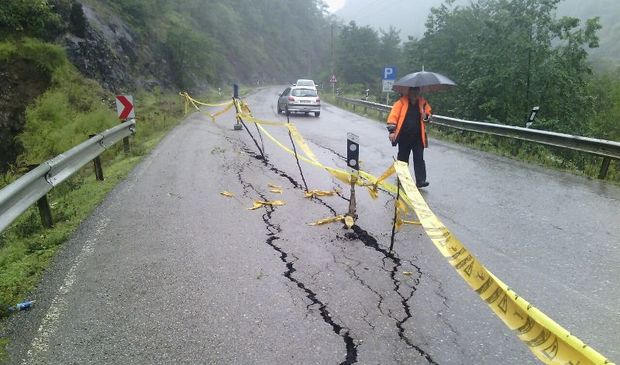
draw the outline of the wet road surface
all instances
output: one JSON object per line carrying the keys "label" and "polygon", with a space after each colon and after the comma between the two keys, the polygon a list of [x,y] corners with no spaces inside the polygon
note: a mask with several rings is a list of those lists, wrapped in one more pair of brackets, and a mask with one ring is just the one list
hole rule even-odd
{"label": "wet road surface", "polygon": [[[533,356],[453,270],[418,226],[405,226],[396,236],[394,253],[388,253],[394,197],[384,192],[374,201],[361,188],[357,191],[359,220],[352,231],[337,224],[314,227],[307,223],[347,212],[349,189],[326,172],[301,162],[302,173],[293,158],[247,125],[268,158],[265,163],[246,131],[233,131],[234,115],[227,112],[214,125],[206,115],[195,113],[172,131],[123,183],[119,185],[67,243],[35,293],[36,308],[11,317],[10,363],[37,364],[98,364],[103,363],[168,364],[537,364]],[[425,155],[431,186],[422,193],[432,209],[456,236],[500,279],[568,330],[612,360],[620,358],[619,274],[620,270],[620,188],[611,184],[548,170],[432,139]],[[388,167],[397,151],[389,145],[384,125],[324,104],[320,117],[297,115],[290,117],[322,163],[344,169],[347,131],[359,135],[362,168],[378,176]],[[275,113],[278,88],[265,88],[247,99],[256,118],[285,122],[287,117]],[[311,189],[340,189],[338,196],[305,199],[305,184]],[[287,205],[249,210],[254,200],[284,200]],[[278,140],[291,146],[285,128],[266,127]],[[282,186],[282,194],[271,192],[269,184]],[[234,199],[220,195],[221,191],[233,192]]]}

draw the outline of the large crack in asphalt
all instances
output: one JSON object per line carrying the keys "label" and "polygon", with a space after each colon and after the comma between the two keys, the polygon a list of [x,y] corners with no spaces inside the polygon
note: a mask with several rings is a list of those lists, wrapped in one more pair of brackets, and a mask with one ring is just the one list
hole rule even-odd
{"label": "large crack in asphalt", "polygon": [[[320,300],[315,292],[313,291],[301,281],[293,276],[296,271],[294,264],[297,260],[294,256],[288,253],[281,247],[274,243],[281,239],[278,235],[283,232],[281,226],[272,222],[272,215],[275,211],[274,207],[269,205],[264,207],[266,212],[261,216],[268,232],[266,243],[274,250],[278,252],[280,260],[285,264],[286,270],[283,275],[305,293],[305,295],[312,303],[307,308],[314,306],[318,307],[320,315],[324,322],[331,326],[333,332],[342,338],[346,347],[346,359],[339,364],[343,365],[349,365],[357,363],[357,346],[354,339],[350,334],[350,331],[333,320],[327,305]],[[245,192],[251,189],[263,200],[268,200],[268,198],[251,184],[243,179],[242,174],[243,172],[241,168],[237,173],[237,177]],[[273,167],[272,171],[276,172],[280,175],[287,178],[296,188],[300,186],[296,181],[289,176]],[[262,160],[266,165],[270,165],[260,156],[253,156]]]}
{"label": "large crack in asphalt", "polygon": [[415,268],[417,276],[414,279],[414,285],[407,287],[411,290],[405,294],[401,294],[401,288],[402,282],[398,279],[396,275],[402,265],[403,261],[396,255],[379,246],[378,241],[366,231],[357,225],[352,226],[353,232],[348,232],[344,235],[349,239],[358,239],[366,246],[384,255],[383,261],[385,267],[385,260],[388,259],[393,262],[392,270],[389,271],[391,279],[394,285],[394,291],[400,298],[400,302],[405,313],[405,316],[399,320],[395,318],[390,314],[389,316],[397,321],[398,334],[400,339],[406,343],[409,347],[414,349],[431,364],[437,364],[433,359],[430,354],[425,351],[419,346],[413,343],[409,337],[405,333],[404,325],[412,316],[411,308],[408,302],[413,296],[417,289],[416,285],[418,285],[422,274],[421,268],[411,261],[407,261],[411,266]]}
{"label": "large crack in asphalt", "polygon": [[[437,364],[430,354],[417,345],[406,335],[404,325],[412,316],[409,300],[413,297],[422,275],[421,268],[410,261],[405,259],[416,271],[417,275],[414,279],[414,285],[410,287],[409,293],[402,294],[400,290],[402,282],[395,276],[404,261],[396,255],[379,246],[378,242],[374,237],[357,225],[352,226],[353,232],[348,232],[344,235],[349,239],[358,239],[366,246],[382,254],[384,266],[387,258],[393,262],[393,269],[388,271],[391,279],[394,284],[394,291],[399,297],[405,316],[399,320],[390,314],[387,315],[396,322],[399,337],[406,345],[415,350],[431,364]],[[325,305],[316,298],[316,294],[292,276],[294,269],[294,261],[290,261],[287,254],[273,242],[279,239],[276,234],[282,231],[278,225],[275,233],[271,231],[275,226],[270,221],[274,208],[270,206],[265,206],[267,213],[262,217],[269,230],[267,244],[280,253],[280,259],[286,264],[287,272],[283,275],[303,290],[311,301],[319,305],[319,309],[323,320],[331,326],[335,333],[343,337],[347,348],[347,358],[342,364],[352,364],[357,362],[357,347],[348,330],[342,334],[343,327],[333,322]],[[296,180],[285,172],[277,168],[261,156],[257,154],[245,145],[242,150],[250,156],[261,161],[269,170],[289,181],[295,189],[304,189]],[[337,211],[323,200],[315,197],[312,201],[317,202],[329,209],[335,217]],[[368,284],[356,275],[351,276],[365,287],[369,288]],[[380,301],[378,307],[381,313],[384,313],[380,307],[383,299],[379,294]],[[252,187],[255,192],[260,195],[262,199],[266,199],[261,193]],[[243,185],[244,183],[239,172],[238,176],[240,181]],[[378,294],[375,289],[370,289],[373,293]],[[343,196],[338,194],[344,200],[348,200]]]}

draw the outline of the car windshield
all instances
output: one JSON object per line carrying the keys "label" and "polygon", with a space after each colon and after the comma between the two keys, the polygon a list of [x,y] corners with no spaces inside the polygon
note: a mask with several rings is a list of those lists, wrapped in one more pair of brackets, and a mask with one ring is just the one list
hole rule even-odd
{"label": "car windshield", "polygon": [[300,86],[314,86],[314,82],[310,80],[298,80],[297,85]]}
{"label": "car windshield", "polygon": [[318,95],[317,94],[316,90],[312,89],[293,89],[291,93],[292,96],[301,97],[315,97]]}

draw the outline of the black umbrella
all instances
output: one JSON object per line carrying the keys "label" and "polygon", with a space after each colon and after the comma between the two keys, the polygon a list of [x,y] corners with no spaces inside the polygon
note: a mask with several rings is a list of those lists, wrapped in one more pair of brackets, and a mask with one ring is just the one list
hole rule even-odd
{"label": "black umbrella", "polygon": [[397,87],[419,87],[424,92],[444,90],[456,86],[456,83],[445,76],[437,73],[425,71],[420,71],[406,75],[394,83],[394,89],[398,91]]}

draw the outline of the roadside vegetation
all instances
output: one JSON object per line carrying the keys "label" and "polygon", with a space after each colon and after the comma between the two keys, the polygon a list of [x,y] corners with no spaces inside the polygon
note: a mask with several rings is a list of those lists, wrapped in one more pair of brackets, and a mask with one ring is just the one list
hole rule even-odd
{"label": "roadside vegetation", "polygon": [[[6,230],[0,234],[0,319],[9,314],[7,308],[27,299],[40,280],[41,276],[65,241],[72,235],[82,221],[87,218],[105,197],[161,139],[172,128],[181,120],[183,104],[180,96],[170,93],[141,93],[135,96],[135,101],[138,106],[136,135],[130,138],[131,151],[127,156],[123,151],[122,142],[117,144],[101,155],[105,181],[96,181],[92,164],[88,164],[75,175],[53,190],[48,195],[55,227],[46,230],[42,225],[36,205],[32,207]],[[107,127],[118,123],[115,114],[108,108],[99,109],[99,100],[91,93],[95,107],[99,112],[83,115],[77,110],[63,110],[64,114],[74,112],[76,116],[72,121],[65,117],[64,122],[78,122],[66,128],[71,131],[66,139],[78,141],[84,141],[90,132],[101,132]],[[43,95],[39,102],[28,110],[29,114],[38,115],[49,112],[48,100],[56,98],[58,90],[52,90]],[[63,150],[65,142],[53,144],[46,145],[22,156],[30,162],[37,161],[48,151]],[[1,178],[0,187],[18,177],[23,171],[10,171]],[[39,139],[36,135],[28,135],[33,142]],[[0,360],[3,355],[3,345],[0,341]]]}
{"label": "roadside vegetation", "polygon": [[[138,93],[134,98],[138,109],[136,135],[131,138],[131,152],[127,156],[122,149],[122,143],[118,143],[101,156],[105,181],[95,181],[93,166],[89,164],[67,181],[51,191],[48,195],[54,221],[53,229],[43,229],[37,208],[33,206],[6,230],[0,234],[0,317],[5,316],[7,307],[23,300],[36,284],[42,272],[59,247],[74,231],[77,227],[103,199],[108,192],[145,156],[170,129],[177,125],[182,116],[183,104],[181,98],[175,93]],[[69,68],[58,72],[67,72],[75,78],[66,84],[68,77],[47,91],[27,110],[28,122],[20,137],[27,149],[19,157],[19,164],[22,168],[14,167],[0,177],[0,188],[27,172],[27,166],[40,163],[88,139],[89,134],[94,134],[116,125],[118,121],[110,103],[113,97]],[[82,103],[76,104],[71,103],[68,87],[75,91]],[[36,133],[42,130],[46,133]]]}

